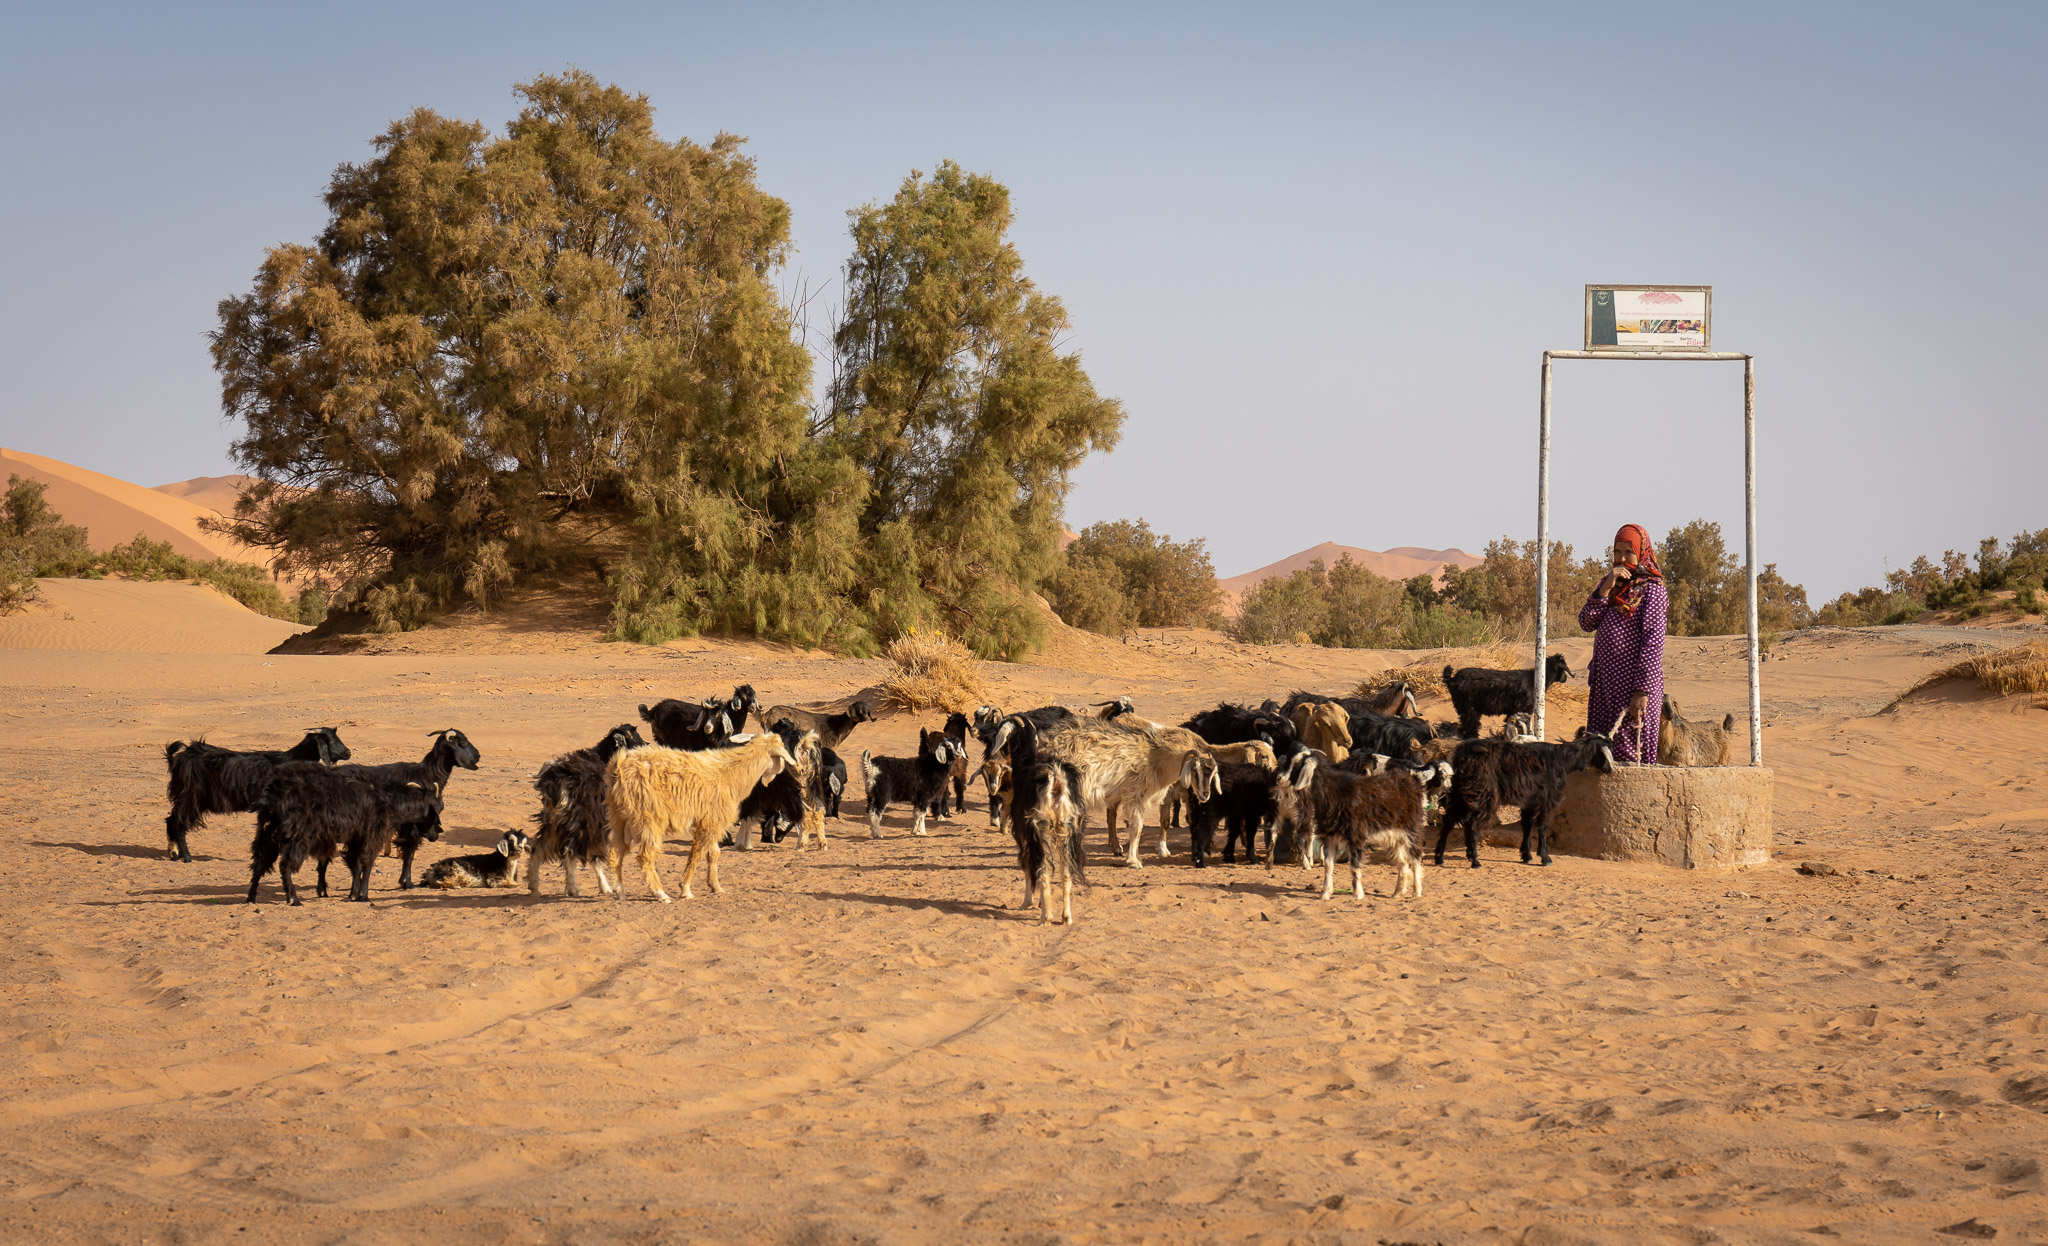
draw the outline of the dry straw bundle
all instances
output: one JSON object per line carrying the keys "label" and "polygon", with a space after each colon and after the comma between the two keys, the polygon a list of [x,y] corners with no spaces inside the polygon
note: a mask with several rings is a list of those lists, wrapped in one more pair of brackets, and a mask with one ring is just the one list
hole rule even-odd
{"label": "dry straw bundle", "polygon": [[[1532,661],[1529,646],[1498,642],[1474,649],[1439,651],[1433,656],[1370,676],[1360,683],[1354,694],[1361,697],[1374,697],[1396,681],[1405,681],[1419,701],[1449,698],[1443,679],[1443,668],[1527,669]],[[1564,704],[1583,707],[1589,699],[1582,672],[1575,672],[1573,681],[1552,687],[1546,699],[1550,705]]]}
{"label": "dry straw bundle", "polygon": [[885,654],[897,669],[881,681],[880,692],[892,706],[912,711],[930,709],[967,713],[990,699],[977,662],[963,645],[942,633],[913,630],[889,644]]}
{"label": "dry straw bundle", "polygon": [[1974,680],[1982,689],[1995,695],[2048,692],[2048,640],[2035,640],[2016,647],[1974,656],[1925,676],[1885,708],[1889,711],[1917,692],[1948,680]]}

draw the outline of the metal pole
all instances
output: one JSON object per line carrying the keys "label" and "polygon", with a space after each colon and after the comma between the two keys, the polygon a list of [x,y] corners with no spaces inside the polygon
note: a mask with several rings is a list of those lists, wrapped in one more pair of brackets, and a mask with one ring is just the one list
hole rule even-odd
{"label": "metal pole", "polygon": [[1761,713],[1756,506],[1756,444],[1754,360],[1746,358],[1744,362],[1745,469],[1746,475],[1745,558],[1747,589],[1747,652],[1749,687],[1749,716],[1752,766],[1762,767]]}
{"label": "metal pole", "polygon": [[1545,724],[1546,692],[1545,670],[1547,649],[1549,514],[1548,494],[1551,430],[1552,359],[1546,351],[1542,360],[1541,383],[1536,573],[1536,630],[1533,681],[1533,733],[1540,739],[1547,739]]}

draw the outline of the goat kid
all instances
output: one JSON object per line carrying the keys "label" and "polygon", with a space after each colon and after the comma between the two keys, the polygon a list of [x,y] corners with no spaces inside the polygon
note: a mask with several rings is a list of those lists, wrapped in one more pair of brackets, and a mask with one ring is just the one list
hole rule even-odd
{"label": "goat kid", "polygon": [[532,844],[532,838],[520,831],[509,831],[498,840],[492,852],[442,859],[430,866],[423,875],[422,886],[444,889],[510,887],[519,884],[522,868],[527,864]]}

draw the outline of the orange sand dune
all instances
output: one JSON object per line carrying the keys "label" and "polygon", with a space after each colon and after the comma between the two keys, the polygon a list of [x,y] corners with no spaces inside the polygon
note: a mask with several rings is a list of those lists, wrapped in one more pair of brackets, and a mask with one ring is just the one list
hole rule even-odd
{"label": "orange sand dune", "polygon": [[195,558],[265,563],[265,555],[229,538],[200,530],[200,520],[217,516],[209,492],[206,505],[189,498],[151,489],[54,459],[17,450],[0,448],[0,480],[14,473],[43,481],[47,485],[46,500],[67,522],[87,527],[92,548],[100,551],[128,541],[140,533],[155,541],[168,541],[178,553]]}
{"label": "orange sand dune", "polygon": [[131,582],[119,580],[41,579],[39,599],[21,612],[0,617],[0,650],[46,650],[165,653],[261,654],[306,628],[253,612],[208,586],[185,582]]}
{"label": "orange sand dune", "polygon": [[220,476],[203,476],[152,487],[154,491],[182,499],[225,516],[232,516],[237,502],[243,491],[256,482],[256,478],[245,474],[231,474]]}
{"label": "orange sand dune", "polygon": [[1428,574],[1439,580],[1445,563],[1467,568],[1480,565],[1484,559],[1457,549],[1432,550],[1421,547],[1403,547],[1380,552],[1325,542],[1260,568],[1218,582],[1225,595],[1225,610],[1232,610],[1247,591],[1268,578],[1291,575],[1294,571],[1307,569],[1313,561],[1320,559],[1328,566],[1334,566],[1347,553],[1357,565],[1387,578],[1405,580],[1419,574]]}

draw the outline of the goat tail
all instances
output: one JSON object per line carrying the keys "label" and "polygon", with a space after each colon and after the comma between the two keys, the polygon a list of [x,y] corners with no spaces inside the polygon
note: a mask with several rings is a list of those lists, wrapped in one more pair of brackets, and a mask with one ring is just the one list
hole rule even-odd
{"label": "goat tail", "polygon": [[1452,665],[1447,664],[1443,670],[1442,677],[1447,686],[1454,676],[1454,669]]}
{"label": "goat tail", "polygon": [[190,746],[184,741],[172,741],[165,744],[164,749],[164,756],[167,767],[173,766],[176,755]]}
{"label": "goat tail", "polygon": [[876,784],[880,771],[872,760],[871,751],[863,749],[860,759],[860,768],[864,783],[868,790],[872,790]]}

